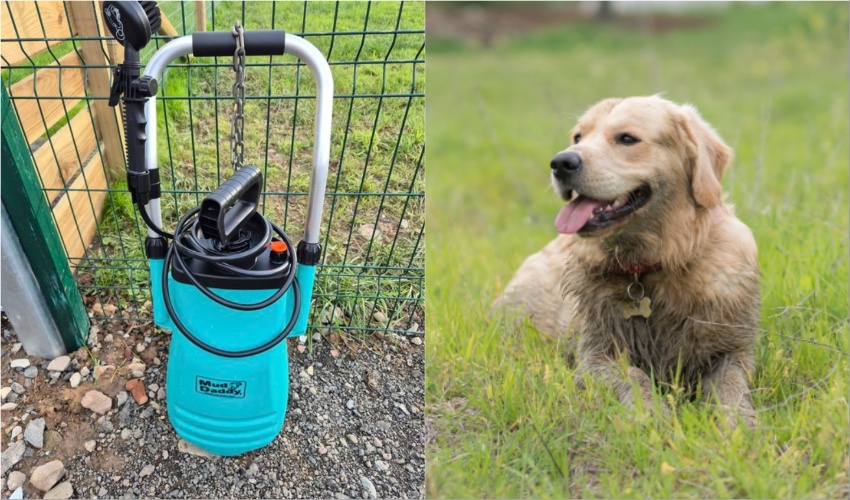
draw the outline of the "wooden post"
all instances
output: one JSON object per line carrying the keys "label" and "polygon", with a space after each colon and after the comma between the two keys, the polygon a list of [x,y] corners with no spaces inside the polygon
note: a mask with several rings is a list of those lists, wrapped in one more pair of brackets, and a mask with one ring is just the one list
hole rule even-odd
{"label": "wooden post", "polygon": [[[102,151],[106,168],[113,180],[123,178],[125,174],[125,166],[122,123],[117,107],[111,108],[106,100],[99,99],[91,101],[98,138],[103,142]],[[68,2],[73,30],[78,37],[103,37],[104,31],[99,2]],[[94,97],[108,97],[110,93],[110,70],[105,67],[89,67],[86,71],[86,85],[90,95]],[[100,41],[96,40],[80,40],[81,54],[84,64],[91,66],[107,66],[108,47]]]}
{"label": "wooden post", "polygon": [[196,20],[195,27],[195,31],[200,32],[206,31],[206,15],[205,2],[202,0],[198,0],[194,2],[195,8],[195,16]]}
{"label": "wooden post", "polygon": [[[165,36],[171,39],[178,37],[180,35],[165,14],[160,6],[161,25],[158,31],[158,34]],[[184,27],[183,27],[185,32],[185,25]]]}
{"label": "wooden post", "polygon": [[73,351],[84,345],[87,339],[90,325],[82,299],[68,264],[59,235],[51,217],[51,211],[42,191],[27,144],[4,86],[0,85],[0,109],[2,113],[2,133],[0,137],[0,168],[4,182],[0,183],[0,195],[16,233],[20,238],[20,244],[34,274],[39,287],[66,349]]}

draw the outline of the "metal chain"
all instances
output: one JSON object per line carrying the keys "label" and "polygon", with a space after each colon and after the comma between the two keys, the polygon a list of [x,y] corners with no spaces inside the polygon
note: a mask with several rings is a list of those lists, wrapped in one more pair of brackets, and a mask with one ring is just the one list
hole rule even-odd
{"label": "metal chain", "polygon": [[231,134],[230,138],[231,146],[231,164],[235,172],[241,168],[243,160],[244,146],[244,118],[243,114],[244,100],[245,65],[244,30],[238,20],[231,31],[236,40],[236,47],[233,58],[233,67],[236,77],[232,89],[234,104],[233,114],[231,120]]}

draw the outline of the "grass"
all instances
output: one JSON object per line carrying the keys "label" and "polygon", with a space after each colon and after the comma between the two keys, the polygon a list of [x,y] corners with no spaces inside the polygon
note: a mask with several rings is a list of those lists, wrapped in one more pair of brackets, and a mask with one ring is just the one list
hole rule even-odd
{"label": "grass", "polygon": [[[325,266],[317,280],[314,322],[322,310],[341,308],[346,317],[341,326],[355,331],[394,330],[423,329],[422,292],[424,276],[424,97],[424,33],[424,4],[419,2],[340,3],[250,2],[219,2],[208,20],[208,30],[229,30],[238,18],[246,29],[285,29],[290,33],[302,33],[329,58],[335,83],[335,96],[330,169],[321,236]],[[158,152],[164,192],[162,202],[165,226],[170,229],[182,215],[227,178],[230,172],[230,125],[234,76],[230,56],[216,60],[195,57],[189,64],[173,65],[161,83],[158,101]],[[309,70],[289,56],[272,58],[249,57],[245,87],[245,164],[255,165],[264,171],[265,187],[261,209],[266,217],[282,226],[296,243],[303,235],[312,158],[315,83]],[[142,250],[143,224],[133,210],[125,210],[129,199],[118,184],[113,187],[100,228],[99,257],[129,259],[123,271],[131,278],[116,282],[116,268],[105,261],[94,261],[94,293],[110,294],[117,299],[139,304],[147,298],[145,263]],[[377,310],[386,316],[386,321],[373,322]],[[114,285],[127,285],[132,287],[121,292]]]}
{"label": "grass", "polygon": [[[584,23],[545,29],[481,48],[461,39],[429,40],[428,129],[430,144],[427,263],[429,318],[426,377],[427,410],[436,432],[427,452],[427,496],[450,498],[602,497],[607,498],[848,497],[848,350],[848,8],[840,4],[773,3],[717,9],[705,14],[711,22],[703,28],[654,34]],[[609,389],[596,384],[581,392],[573,384],[574,368],[564,362],[566,347],[545,341],[532,328],[512,337],[484,319],[490,304],[525,257],[555,237],[553,220],[560,206],[548,183],[548,160],[565,145],[576,116],[603,97],[651,94],[662,91],[673,101],[695,103],[738,155],[722,183],[739,217],[754,231],[760,250],[762,313],[753,396],[759,412],[759,430],[726,432],[709,406],[671,394],[673,417],[665,421],[623,408]]]}

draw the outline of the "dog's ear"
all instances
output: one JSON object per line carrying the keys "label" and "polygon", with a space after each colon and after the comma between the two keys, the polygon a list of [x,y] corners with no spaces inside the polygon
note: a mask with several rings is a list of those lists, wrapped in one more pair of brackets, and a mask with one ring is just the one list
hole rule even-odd
{"label": "dog's ear", "polygon": [[679,108],[677,123],[683,134],[686,142],[685,147],[688,160],[691,164],[692,186],[692,194],[698,205],[708,208],[712,208],[718,205],[721,200],[722,188],[720,182],[725,169],[732,159],[733,153],[709,124],[704,121],[693,106],[686,104]]}

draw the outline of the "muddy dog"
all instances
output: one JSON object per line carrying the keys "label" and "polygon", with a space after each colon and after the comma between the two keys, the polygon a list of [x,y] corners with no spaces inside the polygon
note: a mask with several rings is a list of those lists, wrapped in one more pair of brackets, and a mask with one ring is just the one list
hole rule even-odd
{"label": "muddy dog", "polygon": [[578,365],[577,382],[581,385],[585,373],[613,386],[621,403],[632,406],[638,397],[649,403],[652,381],[669,385],[677,376],[679,384],[692,389],[699,387],[726,410],[728,426],[736,427],[739,417],[748,427],[755,427],[755,414],[748,388],[754,369],[754,347],[759,319],[759,274],[756,245],[750,229],[734,216],[732,207],[723,202],[720,180],[733,152],[691,105],[677,105],[658,96],[602,100],[586,112],[571,133],[571,145],[551,160],[551,179],[555,190],[565,202],[554,223],[560,236],[525,261],[493,306],[511,317],[527,316],[535,327],[548,335],[574,338]]}

